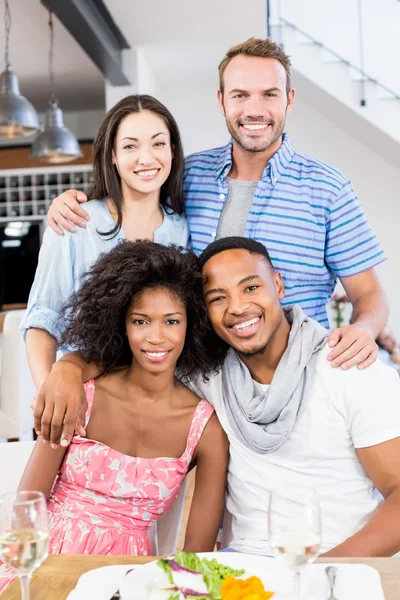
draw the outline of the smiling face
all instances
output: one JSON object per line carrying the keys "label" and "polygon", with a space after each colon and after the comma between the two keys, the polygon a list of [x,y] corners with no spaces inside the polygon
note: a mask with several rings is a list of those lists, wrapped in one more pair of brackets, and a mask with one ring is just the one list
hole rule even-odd
{"label": "smiling face", "polygon": [[221,111],[226,120],[227,127],[232,137],[239,147],[248,152],[262,152],[280,145],[286,117],[291,111],[295,93],[293,89],[287,95],[286,84],[286,72],[281,63],[276,59],[242,55],[238,55],[229,62],[223,75],[224,92],[219,91],[218,95]]}
{"label": "smiling face", "polygon": [[178,359],[184,347],[187,324],[187,318],[185,306],[180,299],[169,290],[164,288],[150,288],[143,291],[133,299],[126,313],[126,332],[131,350],[133,354],[133,363],[154,374],[164,373],[170,370],[173,377]]}
{"label": "smiling face", "polygon": [[241,249],[224,250],[215,255],[206,262],[202,270],[204,281],[203,286],[208,314],[212,325],[217,335],[244,357],[262,353],[274,340],[287,334],[288,326],[280,301],[284,296],[284,287],[279,273],[275,272],[263,256]]}
{"label": "smiling face", "polygon": [[170,175],[173,155],[168,127],[162,118],[154,113],[146,110],[130,114],[122,120],[118,128],[114,143],[113,160],[121,179],[122,193],[132,190],[147,195],[158,191]]}

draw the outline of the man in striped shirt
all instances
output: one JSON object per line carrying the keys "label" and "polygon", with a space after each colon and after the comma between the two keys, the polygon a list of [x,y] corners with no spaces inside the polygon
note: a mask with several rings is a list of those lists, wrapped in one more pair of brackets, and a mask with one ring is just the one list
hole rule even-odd
{"label": "man in striped shirt", "polygon": [[[361,209],[350,182],[338,171],[316,159],[296,152],[284,130],[286,116],[291,112],[295,95],[291,82],[290,59],[277,44],[268,39],[250,39],[229,50],[219,66],[220,84],[218,99],[231,139],[227,146],[197,153],[187,157],[184,183],[185,205],[194,251],[199,255],[210,242],[221,237],[245,235],[262,243],[267,247],[276,270],[281,272],[286,291],[285,304],[299,304],[308,315],[328,327],[326,307],[339,277],[353,306],[352,324],[333,330],[329,340],[332,350],[328,357],[333,366],[366,368],[376,360],[378,349],[374,341],[387,323],[388,304],[373,267],[386,259]],[[55,200],[49,211],[49,223],[55,231],[60,232],[59,224],[73,231],[66,218],[80,226],[87,213],[78,205],[87,198],[82,192],[67,191]]]}

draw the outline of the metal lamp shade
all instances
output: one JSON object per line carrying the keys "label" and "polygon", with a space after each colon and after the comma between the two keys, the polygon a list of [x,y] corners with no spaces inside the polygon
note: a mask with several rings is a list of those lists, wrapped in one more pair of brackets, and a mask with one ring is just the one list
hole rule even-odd
{"label": "metal lamp shade", "polygon": [[68,128],[64,127],[62,111],[56,103],[52,103],[50,106],[46,115],[46,125],[44,131],[37,136],[31,148],[30,157],[52,164],[66,163],[77,159],[82,156],[78,141]]}
{"label": "metal lamp shade", "polygon": [[11,138],[15,138],[28,136],[40,131],[39,119],[35,109],[29,101],[20,94],[18,80],[16,73],[8,66],[4,72],[0,75],[0,137]]}

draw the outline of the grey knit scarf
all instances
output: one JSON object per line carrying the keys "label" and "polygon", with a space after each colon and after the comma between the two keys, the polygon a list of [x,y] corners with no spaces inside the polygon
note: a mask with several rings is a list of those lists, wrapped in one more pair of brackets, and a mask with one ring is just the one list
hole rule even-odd
{"label": "grey knit scarf", "polygon": [[312,389],[319,351],[325,346],[329,332],[317,322],[307,317],[299,306],[294,305],[284,308],[285,315],[291,326],[288,345],[274,374],[271,384],[264,394],[260,394],[249,371],[233,349],[229,350],[222,369],[223,401],[230,425],[240,441],[250,449],[260,454],[276,450],[285,443],[303,412]]}

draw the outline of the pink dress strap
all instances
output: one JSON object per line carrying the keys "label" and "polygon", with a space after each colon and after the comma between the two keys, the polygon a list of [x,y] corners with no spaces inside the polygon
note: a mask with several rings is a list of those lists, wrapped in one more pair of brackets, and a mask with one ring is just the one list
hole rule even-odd
{"label": "pink dress strap", "polygon": [[95,387],[95,383],[93,379],[88,381],[84,384],[84,388],[87,400],[88,406],[86,413],[85,423],[86,427],[88,423],[91,415],[94,397]]}
{"label": "pink dress strap", "polygon": [[202,434],[210,418],[214,412],[214,407],[205,400],[201,400],[198,404],[194,413],[186,444],[185,454],[187,458],[191,459],[193,455]]}

